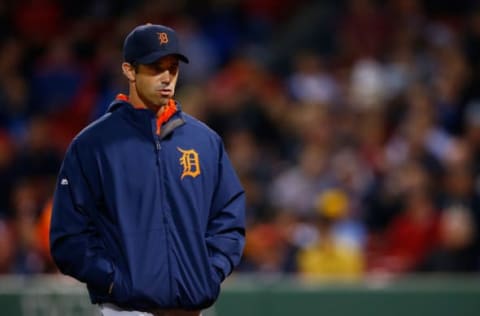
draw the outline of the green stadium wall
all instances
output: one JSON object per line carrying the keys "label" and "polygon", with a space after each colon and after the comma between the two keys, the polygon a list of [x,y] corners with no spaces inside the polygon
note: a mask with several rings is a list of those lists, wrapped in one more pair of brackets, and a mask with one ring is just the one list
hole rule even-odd
{"label": "green stadium wall", "polygon": [[[246,276],[233,276],[224,283],[221,296],[216,304],[210,309],[204,312],[204,316],[280,316],[301,315],[360,316],[385,315],[394,316],[480,316],[480,276],[447,277],[445,276],[404,278],[400,280],[377,279],[354,283],[320,283],[304,282],[294,279],[272,277]],[[84,287],[72,279],[61,277],[2,277],[0,281],[0,316],[99,316],[97,309],[89,303],[87,294]]]}

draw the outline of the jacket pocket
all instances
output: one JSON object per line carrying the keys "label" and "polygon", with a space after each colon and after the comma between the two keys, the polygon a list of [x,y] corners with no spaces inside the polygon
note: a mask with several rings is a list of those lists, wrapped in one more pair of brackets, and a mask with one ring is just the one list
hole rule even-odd
{"label": "jacket pocket", "polygon": [[85,273],[87,277],[85,282],[89,291],[95,299],[96,302],[103,302],[109,299],[109,287],[114,277],[114,269],[113,265],[110,260],[100,255],[92,258],[91,257],[90,264],[87,268]]}
{"label": "jacket pocket", "polygon": [[172,266],[172,270],[175,301],[175,306],[191,309],[203,309],[212,305],[215,301],[219,292],[219,277],[215,273],[209,262],[207,254],[199,251],[200,248],[189,248],[190,253],[179,251],[183,247],[178,247],[170,250],[174,264]]}
{"label": "jacket pocket", "polygon": [[168,243],[163,229],[156,229],[147,231],[127,234],[124,239],[126,266],[128,266],[128,274],[124,275],[123,284],[124,294],[128,296],[130,307],[138,309],[147,309],[160,306],[171,306],[171,300],[172,296],[171,287],[171,280],[169,260],[166,246]]}
{"label": "jacket pocket", "polygon": [[101,303],[108,302],[115,303],[119,304],[126,301],[128,297],[127,291],[120,271],[112,263],[113,272],[109,275],[107,280],[105,284],[100,287],[96,284],[88,283],[87,287],[93,298],[93,303]]}

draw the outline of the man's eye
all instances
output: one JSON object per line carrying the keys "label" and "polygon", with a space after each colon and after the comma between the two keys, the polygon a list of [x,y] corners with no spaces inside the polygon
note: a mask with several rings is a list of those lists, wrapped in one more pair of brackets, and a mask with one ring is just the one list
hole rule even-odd
{"label": "man's eye", "polygon": [[167,70],[171,73],[174,74],[178,71],[178,65],[169,65],[151,64],[153,65],[148,65],[148,69],[153,72],[157,73],[161,73]]}

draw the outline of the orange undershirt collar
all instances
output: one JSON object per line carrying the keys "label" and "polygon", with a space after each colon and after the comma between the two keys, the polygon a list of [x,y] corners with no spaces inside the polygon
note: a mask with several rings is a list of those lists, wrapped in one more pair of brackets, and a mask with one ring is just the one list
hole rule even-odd
{"label": "orange undershirt collar", "polygon": [[[156,128],[156,134],[159,135],[161,131],[161,127],[163,123],[167,122],[177,111],[177,108],[173,99],[170,99],[168,103],[165,107],[163,112],[158,116],[157,115]],[[123,94],[119,94],[116,96],[116,100],[120,100],[124,101],[129,102],[129,99],[127,95]],[[131,104],[136,108],[139,109],[139,107],[135,107],[135,105]]]}

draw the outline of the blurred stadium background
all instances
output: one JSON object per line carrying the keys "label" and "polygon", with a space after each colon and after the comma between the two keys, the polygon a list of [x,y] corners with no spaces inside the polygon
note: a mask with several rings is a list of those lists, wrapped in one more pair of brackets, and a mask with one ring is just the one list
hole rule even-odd
{"label": "blurred stadium background", "polygon": [[176,0],[0,0],[0,315],[93,315],[83,286],[58,274],[50,258],[48,248],[48,226],[53,185],[64,152],[71,138],[86,124],[104,113],[108,104],[118,92],[125,92],[126,83],[120,71],[123,36],[136,25],[148,22],[166,24],[176,28],[191,63],[182,68],[177,96],[185,111],[206,122],[224,138],[229,154],[247,191],[248,209],[247,245],[242,263],[226,282],[220,300],[206,315],[396,315],[478,315],[480,308],[480,5],[477,0],[347,0],[339,1],[291,0],[220,0],[200,1]]}

